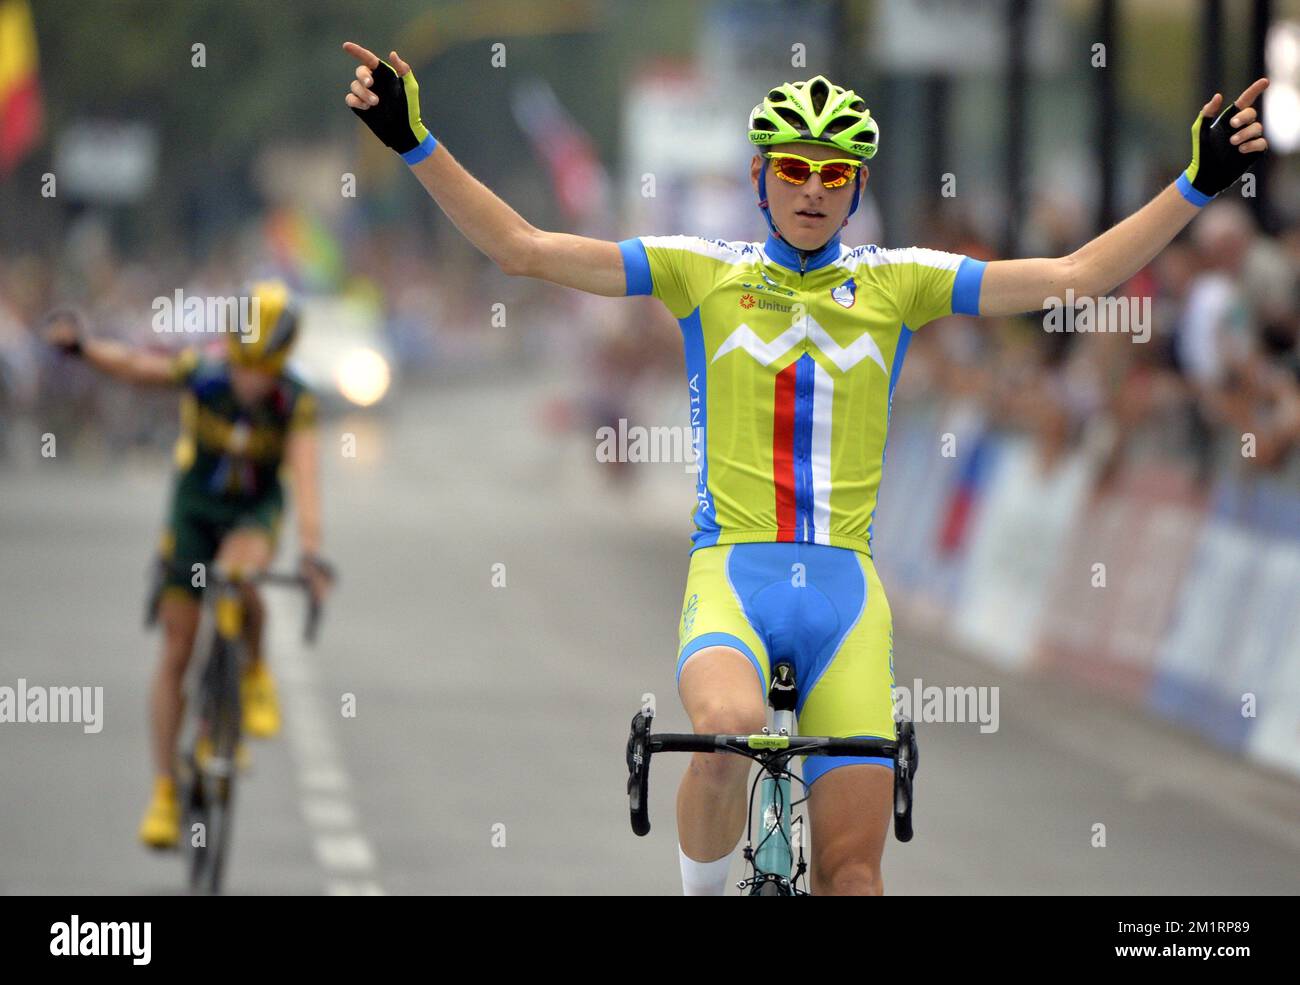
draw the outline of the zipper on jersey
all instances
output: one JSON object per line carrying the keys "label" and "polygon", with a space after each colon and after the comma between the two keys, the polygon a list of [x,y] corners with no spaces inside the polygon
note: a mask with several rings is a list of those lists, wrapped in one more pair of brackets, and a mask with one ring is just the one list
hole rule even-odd
{"label": "zipper on jersey", "polygon": [[[808,319],[809,315],[806,302],[801,299],[798,303],[804,303],[804,311],[802,321],[804,332],[802,347],[804,353],[808,352]],[[800,296],[804,289],[804,278],[806,273],[807,261],[807,254],[800,250]]]}

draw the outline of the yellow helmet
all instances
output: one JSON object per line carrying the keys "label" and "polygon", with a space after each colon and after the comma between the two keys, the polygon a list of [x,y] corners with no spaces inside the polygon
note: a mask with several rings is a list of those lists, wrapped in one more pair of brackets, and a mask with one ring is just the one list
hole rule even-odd
{"label": "yellow helmet", "polygon": [[300,319],[300,311],[287,285],[277,280],[253,282],[244,293],[239,309],[237,329],[228,334],[229,357],[232,364],[277,371],[282,368],[297,337]]}

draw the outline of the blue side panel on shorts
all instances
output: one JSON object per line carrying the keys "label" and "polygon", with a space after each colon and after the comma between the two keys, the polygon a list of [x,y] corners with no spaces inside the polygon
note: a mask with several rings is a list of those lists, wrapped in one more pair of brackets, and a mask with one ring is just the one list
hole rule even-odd
{"label": "blue side panel on shorts", "polygon": [[[894,763],[892,759],[880,757],[842,757],[808,756],[804,761],[802,770],[803,780],[807,785],[811,786],[815,780],[829,771],[836,768],[849,765],[879,765],[894,769]],[[861,738],[875,738],[875,736],[857,736]]]}

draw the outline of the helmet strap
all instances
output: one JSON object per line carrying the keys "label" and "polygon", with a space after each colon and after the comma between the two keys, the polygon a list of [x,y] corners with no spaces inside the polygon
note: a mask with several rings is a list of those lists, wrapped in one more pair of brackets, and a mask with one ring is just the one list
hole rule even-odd
{"label": "helmet strap", "polygon": [[766,189],[766,180],[767,162],[764,161],[760,174],[758,184],[759,206],[773,235],[783,239],[779,230],[772,219]]}
{"label": "helmet strap", "polygon": [[842,225],[847,225],[848,220],[858,209],[860,202],[862,186],[862,172],[859,167],[855,180],[855,186],[854,193],[850,208]]}

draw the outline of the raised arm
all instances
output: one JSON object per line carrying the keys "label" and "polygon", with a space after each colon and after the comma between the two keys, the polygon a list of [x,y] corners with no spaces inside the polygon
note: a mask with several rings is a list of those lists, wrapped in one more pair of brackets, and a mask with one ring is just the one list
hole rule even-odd
{"label": "raised arm", "polygon": [[1223,113],[1218,113],[1223,98],[1219,93],[1204,106],[1193,127],[1193,159],[1185,174],[1138,211],[1065,257],[997,261],[988,263],[981,286],[980,314],[997,316],[1039,310],[1047,306],[1048,298],[1062,298],[1071,288],[1077,298],[1103,295],[1141,270],[1193,219],[1201,207],[1251,169],[1267,147],[1254,103],[1268,85],[1268,79],[1258,79]]}
{"label": "raised arm", "polygon": [[71,355],[81,357],[94,368],[121,381],[136,385],[173,386],[178,384],[175,372],[175,357],[134,348],[114,340],[89,338],[86,334],[81,320],[74,312],[65,309],[52,312],[46,319],[42,332],[45,342]]}
{"label": "raised arm", "polygon": [[428,193],[458,229],[506,274],[529,276],[603,296],[623,296],[627,290],[622,258],[616,243],[537,229],[459,164],[445,146],[438,144],[420,120],[417,84],[409,66],[394,52],[390,53],[391,64],[350,41],[342,47],[360,63],[345,101],[383,142],[401,154]]}

